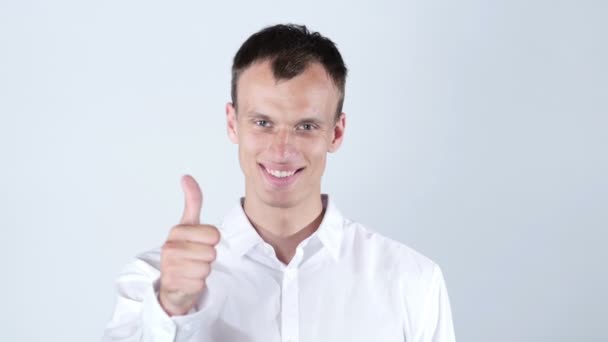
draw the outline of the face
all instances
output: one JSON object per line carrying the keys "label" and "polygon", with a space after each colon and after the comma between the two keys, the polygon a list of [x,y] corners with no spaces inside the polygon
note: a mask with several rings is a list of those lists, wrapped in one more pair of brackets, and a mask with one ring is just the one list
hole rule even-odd
{"label": "face", "polygon": [[238,114],[232,104],[227,104],[226,109],[228,134],[231,141],[239,146],[239,161],[245,177],[246,189],[246,197],[272,207],[287,208],[294,207],[309,201],[319,200],[322,175],[325,169],[327,152],[336,152],[342,142],[346,116],[342,114],[336,122],[335,115],[339,97],[339,93],[321,64],[313,63],[301,74],[289,80],[275,81],[269,61],[264,61],[253,64],[242,73],[237,83]]}

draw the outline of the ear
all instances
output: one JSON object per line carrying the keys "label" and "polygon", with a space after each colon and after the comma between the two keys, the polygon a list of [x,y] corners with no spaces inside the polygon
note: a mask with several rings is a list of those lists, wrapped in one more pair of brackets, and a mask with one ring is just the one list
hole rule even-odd
{"label": "ear", "polygon": [[328,152],[332,153],[338,150],[342,143],[344,136],[345,127],[346,123],[346,113],[342,112],[333,129],[332,136],[333,134],[332,140],[328,148]]}
{"label": "ear", "polygon": [[236,111],[232,103],[226,103],[226,110],[227,130],[228,136],[232,143],[238,144],[238,124],[236,115]]}

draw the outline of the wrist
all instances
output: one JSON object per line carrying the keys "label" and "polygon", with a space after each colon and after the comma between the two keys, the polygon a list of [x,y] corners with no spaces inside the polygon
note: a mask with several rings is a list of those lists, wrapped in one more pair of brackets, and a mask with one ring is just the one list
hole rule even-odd
{"label": "wrist", "polygon": [[158,296],[157,296],[159,303],[162,308],[167,314],[167,315],[171,317],[174,316],[180,316],[185,315],[188,311],[188,309],[183,309],[185,308],[172,304],[165,296],[164,297],[162,292],[159,292]]}

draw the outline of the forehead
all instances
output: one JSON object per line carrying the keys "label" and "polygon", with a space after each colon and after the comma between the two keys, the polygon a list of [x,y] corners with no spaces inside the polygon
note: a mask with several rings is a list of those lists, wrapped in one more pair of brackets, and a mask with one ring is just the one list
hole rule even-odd
{"label": "forehead", "polygon": [[339,94],[330,77],[322,65],[318,63],[312,63],[299,75],[290,79],[275,80],[271,67],[270,61],[261,61],[253,64],[243,71],[238,81],[237,88],[239,111],[247,112],[252,111],[261,112],[268,115],[291,115],[303,113],[311,114],[334,115],[339,98]]}

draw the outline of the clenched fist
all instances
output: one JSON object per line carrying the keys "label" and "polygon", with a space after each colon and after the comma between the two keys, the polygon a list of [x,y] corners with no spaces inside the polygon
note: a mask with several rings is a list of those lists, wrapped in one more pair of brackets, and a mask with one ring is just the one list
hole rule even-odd
{"label": "clenched fist", "polygon": [[159,298],[161,306],[171,316],[186,314],[195,304],[205,289],[205,281],[211,271],[211,263],[216,259],[216,251],[215,246],[220,240],[220,232],[215,226],[200,224],[200,215],[202,204],[202,194],[199,186],[192,176],[184,175],[181,181],[182,187],[185,194],[185,207],[180,223],[172,228],[166,241],[161,250],[161,273]]}

